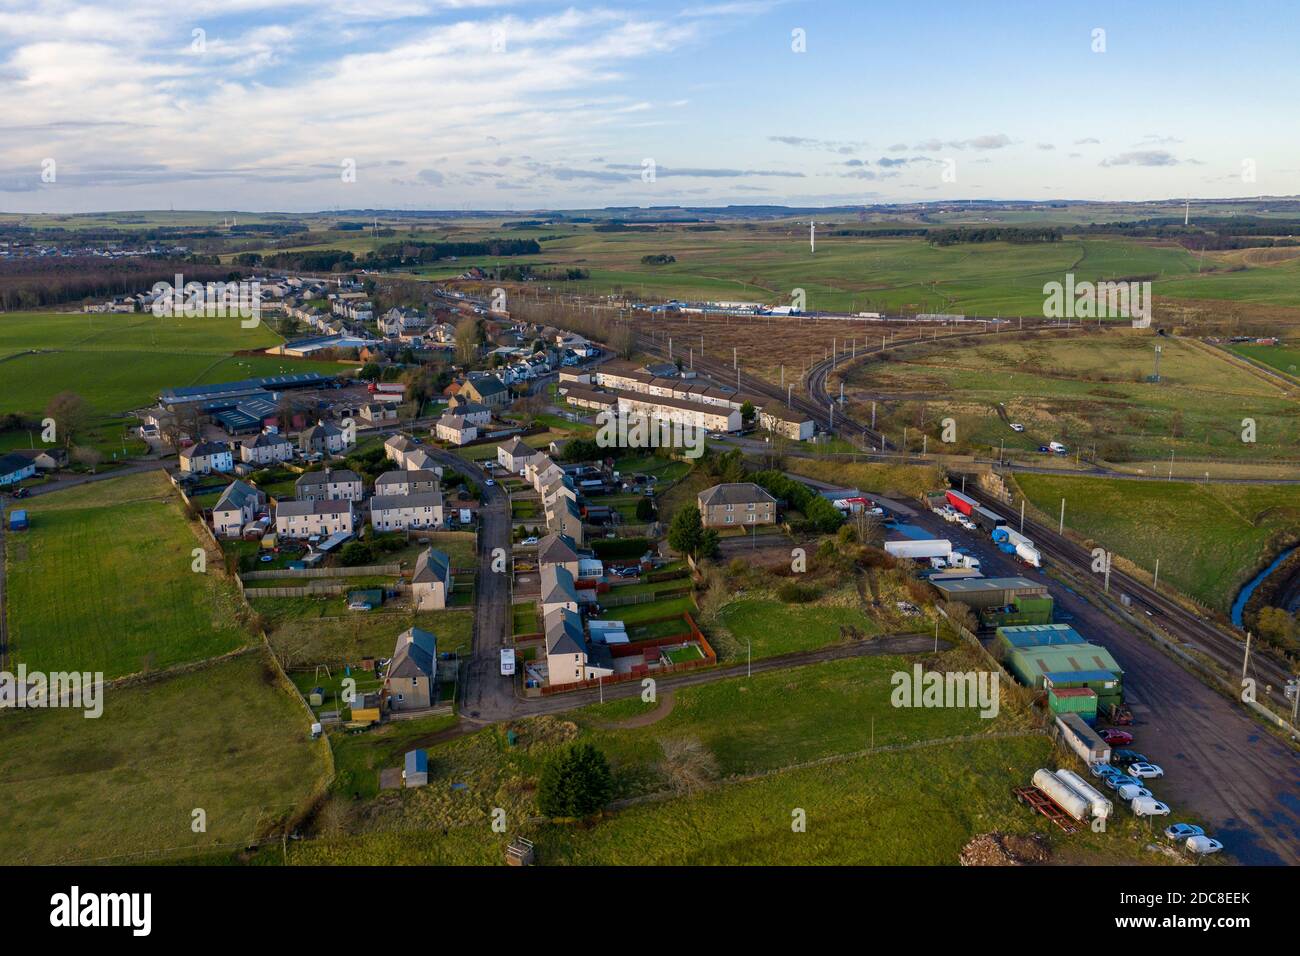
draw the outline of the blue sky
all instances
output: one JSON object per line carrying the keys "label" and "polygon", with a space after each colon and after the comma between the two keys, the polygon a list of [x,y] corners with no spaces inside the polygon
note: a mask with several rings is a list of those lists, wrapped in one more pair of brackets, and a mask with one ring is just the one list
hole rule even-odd
{"label": "blue sky", "polygon": [[591,4],[486,0],[6,0],[0,15],[0,209],[19,212],[175,208],[301,211],[342,207],[531,209],[615,205],[763,203],[830,204],[978,198],[1119,200],[1300,194],[1296,6],[1284,3],[997,3],[892,4],[822,0]]}

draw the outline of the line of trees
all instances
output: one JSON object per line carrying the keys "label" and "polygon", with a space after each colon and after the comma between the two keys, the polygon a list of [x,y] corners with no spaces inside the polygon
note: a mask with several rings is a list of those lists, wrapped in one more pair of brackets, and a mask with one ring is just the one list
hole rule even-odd
{"label": "line of trees", "polygon": [[190,259],[181,260],[156,257],[135,257],[127,259],[109,259],[88,257],[41,257],[11,259],[0,262],[0,309],[8,311],[29,309],[135,293],[147,290],[156,282],[172,282],[179,271],[187,282],[232,281],[240,277],[228,267]]}

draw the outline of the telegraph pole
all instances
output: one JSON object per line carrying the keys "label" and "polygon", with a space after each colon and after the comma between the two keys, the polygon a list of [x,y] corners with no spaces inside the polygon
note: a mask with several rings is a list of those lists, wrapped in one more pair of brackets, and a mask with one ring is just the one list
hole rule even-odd
{"label": "telegraph pole", "polygon": [[1060,519],[1058,533],[1063,535],[1063,531],[1065,508],[1065,500],[1064,496],[1061,500]]}

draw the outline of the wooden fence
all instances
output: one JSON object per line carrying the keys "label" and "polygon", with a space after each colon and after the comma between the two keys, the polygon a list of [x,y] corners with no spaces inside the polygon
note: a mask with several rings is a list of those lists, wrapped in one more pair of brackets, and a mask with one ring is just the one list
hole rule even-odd
{"label": "wooden fence", "polygon": [[365,566],[318,568],[295,570],[290,569],[253,571],[240,575],[241,580],[246,581],[259,580],[329,578],[374,576],[392,576],[399,575],[403,569],[398,564]]}

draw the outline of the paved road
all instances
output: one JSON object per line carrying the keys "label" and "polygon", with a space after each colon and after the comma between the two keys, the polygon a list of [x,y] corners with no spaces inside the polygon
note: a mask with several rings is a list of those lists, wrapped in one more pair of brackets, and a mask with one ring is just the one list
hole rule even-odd
{"label": "paved road", "polygon": [[1135,748],[1166,770],[1166,777],[1150,784],[1153,793],[1172,807],[1174,820],[1193,816],[1206,824],[1240,862],[1251,864],[1276,865],[1300,863],[1300,754],[1266,731],[1242,709],[1171,658],[1153,642],[1107,612],[1099,596],[1066,585],[999,552],[982,532],[971,532],[924,512],[911,523],[978,553],[985,576],[1027,576],[1047,583],[1056,602],[1057,620],[1071,623],[1084,635],[1109,648],[1124,671],[1124,690],[1135,716]]}

